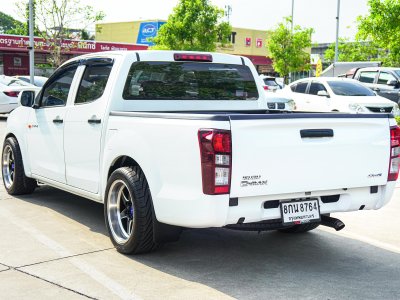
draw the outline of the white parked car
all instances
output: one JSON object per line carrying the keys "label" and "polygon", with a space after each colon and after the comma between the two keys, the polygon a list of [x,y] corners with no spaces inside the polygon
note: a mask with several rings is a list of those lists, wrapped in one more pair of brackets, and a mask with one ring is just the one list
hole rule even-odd
{"label": "white parked car", "polygon": [[[44,85],[48,78],[43,76],[34,76],[34,85],[40,87],[42,87]],[[27,76],[23,75],[21,76],[13,76],[16,78],[28,83],[30,83],[30,76]]]}
{"label": "white parked car", "polygon": [[300,111],[330,112],[332,111],[356,113],[392,113],[395,115],[399,115],[399,105],[391,101],[378,95],[370,89],[361,84],[355,80],[346,78],[328,77],[320,77],[318,78],[312,78],[302,79],[294,82],[289,85],[282,91],[283,95],[293,98],[296,104],[296,109]]}
{"label": "white parked car", "polygon": [[295,105],[295,101],[289,98],[270,93],[266,93],[267,107],[268,111],[291,111],[295,110],[296,106]]}
{"label": "white parked car", "polygon": [[20,92],[27,89],[31,90],[35,90],[36,88],[35,86],[10,76],[0,75],[0,113],[5,114],[10,112],[15,109],[18,105],[18,96]]}
{"label": "white parked car", "polygon": [[112,243],[121,253],[142,253],[152,251],[161,243],[178,239],[182,228],[224,227],[239,230],[279,230],[296,234],[312,230],[323,224],[340,231],[345,225],[339,220],[331,217],[329,213],[379,209],[389,202],[392,197],[399,171],[400,130],[391,114],[361,114],[282,112],[270,113],[266,111],[266,97],[254,65],[248,58],[219,53],[203,53],[145,50],[95,53],[74,58],[57,69],[36,96],[34,91],[25,91],[19,96],[21,104],[8,118],[1,161],[4,186],[9,195],[31,194],[40,182],[104,204],[105,221]]}
{"label": "white parked car", "polygon": [[267,92],[276,92],[276,91],[281,89],[281,86],[276,82],[275,77],[263,75],[259,75],[263,83],[263,89]]}

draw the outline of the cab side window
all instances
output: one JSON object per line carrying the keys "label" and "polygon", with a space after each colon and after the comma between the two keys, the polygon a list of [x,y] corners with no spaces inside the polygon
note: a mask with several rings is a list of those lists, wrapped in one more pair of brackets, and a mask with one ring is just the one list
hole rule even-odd
{"label": "cab side window", "polygon": [[308,83],[306,80],[305,82],[301,82],[297,84],[295,89],[294,92],[299,93],[305,93],[308,85]]}
{"label": "cab side window", "polygon": [[377,74],[377,71],[365,71],[360,73],[359,80],[360,82],[369,83],[373,83],[375,78]]}
{"label": "cab side window", "polygon": [[71,66],[52,80],[50,84],[46,85],[43,91],[43,95],[41,101],[41,107],[46,107],[65,106],[67,102],[68,96],[75,73],[77,69],[77,66]]}
{"label": "cab side window", "polygon": [[392,74],[385,72],[381,72],[379,75],[377,84],[382,84],[386,85],[389,80],[396,80],[396,79]]}
{"label": "cab side window", "polygon": [[327,91],[323,84],[322,84],[318,82],[312,82],[310,86],[309,93],[309,94],[313,95],[317,95],[319,91]]}
{"label": "cab side window", "polygon": [[79,87],[75,102],[75,104],[82,104],[94,101],[101,97],[103,94],[113,65],[87,65]]}

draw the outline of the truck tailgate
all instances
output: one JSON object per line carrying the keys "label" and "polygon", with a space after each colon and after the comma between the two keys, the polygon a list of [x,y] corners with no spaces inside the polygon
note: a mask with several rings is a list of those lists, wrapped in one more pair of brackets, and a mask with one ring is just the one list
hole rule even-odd
{"label": "truck tailgate", "polygon": [[389,164],[390,140],[389,119],[384,115],[337,115],[307,114],[305,115],[281,115],[263,116],[259,115],[247,116],[231,116],[232,158],[231,197],[243,197],[337,189],[381,185],[386,184]]}

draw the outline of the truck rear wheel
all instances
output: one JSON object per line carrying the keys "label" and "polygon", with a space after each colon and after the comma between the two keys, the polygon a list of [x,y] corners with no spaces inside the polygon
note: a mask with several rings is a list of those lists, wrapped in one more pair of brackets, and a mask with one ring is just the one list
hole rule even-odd
{"label": "truck rear wheel", "polygon": [[105,196],[104,212],[105,216],[105,221],[111,240],[118,251],[125,254],[136,254],[149,252],[158,247],[154,240],[153,231],[154,213],[150,191],[145,177],[142,171],[138,166],[133,167],[121,167],[113,172],[108,181]]}
{"label": "truck rear wheel", "polygon": [[12,195],[16,195],[29,194],[33,192],[37,186],[36,181],[33,179],[25,176],[24,169],[21,152],[18,141],[14,137],[10,137],[5,140],[3,147],[2,156],[2,176],[4,185],[6,190],[8,194]]}

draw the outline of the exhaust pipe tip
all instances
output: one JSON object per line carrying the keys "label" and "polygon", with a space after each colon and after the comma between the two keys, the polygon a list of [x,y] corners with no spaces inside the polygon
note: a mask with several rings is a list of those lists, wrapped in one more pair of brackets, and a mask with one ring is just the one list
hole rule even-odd
{"label": "exhaust pipe tip", "polygon": [[338,231],[342,230],[345,226],[345,225],[341,220],[337,220],[334,225],[334,228],[337,232]]}
{"label": "exhaust pipe tip", "polygon": [[338,231],[342,230],[345,226],[345,224],[340,220],[332,217],[326,216],[321,216],[321,225],[333,228],[337,231]]}

